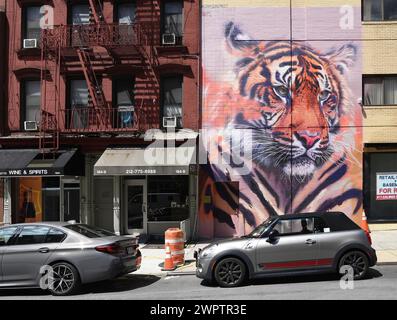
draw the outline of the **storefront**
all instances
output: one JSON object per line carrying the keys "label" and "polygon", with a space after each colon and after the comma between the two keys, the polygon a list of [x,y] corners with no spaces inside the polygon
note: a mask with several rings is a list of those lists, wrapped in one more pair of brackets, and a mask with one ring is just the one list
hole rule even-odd
{"label": "storefront", "polygon": [[80,177],[84,175],[84,159],[80,153],[76,150],[63,150],[51,155],[46,158],[36,149],[20,149],[16,150],[0,150],[0,176],[4,185],[3,189],[4,221],[11,223],[36,222],[43,221],[57,221],[80,220]]}
{"label": "storefront", "polygon": [[[197,190],[197,171],[195,146],[190,147],[158,148],[127,148],[107,149],[94,165],[95,187],[100,189],[94,192],[104,199],[110,193],[114,196],[108,200],[113,202],[113,221],[108,221],[109,226],[113,225],[119,234],[132,234],[139,233],[143,239],[163,238],[165,230],[171,227],[179,227],[184,229],[187,238],[191,237],[195,229]],[[97,212],[95,221],[102,219],[106,212]]]}
{"label": "storefront", "polygon": [[365,146],[364,161],[364,207],[367,217],[370,222],[378,222],[397,221],[397,146],[389,144],[369,144]]}

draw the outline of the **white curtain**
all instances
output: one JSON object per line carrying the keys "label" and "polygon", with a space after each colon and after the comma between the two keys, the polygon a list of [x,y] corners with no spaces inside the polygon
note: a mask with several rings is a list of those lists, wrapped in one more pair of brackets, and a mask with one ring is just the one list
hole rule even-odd
{"label": "white curtain", "polygon": [[374,78],[366,78],[364,81],[364,105],[382,105],[384,104],[383,97],[383,83],[382,79]]}
{"label": "white curtain", "polygon": [[397,103],[397,77],[391,77],[389,78],[385,78],[384,83],[385,99],[385,104],[388,105],[396,105]]}

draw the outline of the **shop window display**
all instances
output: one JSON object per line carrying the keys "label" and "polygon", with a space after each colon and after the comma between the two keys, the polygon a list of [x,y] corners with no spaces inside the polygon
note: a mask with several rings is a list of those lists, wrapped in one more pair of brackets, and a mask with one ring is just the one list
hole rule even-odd
{"label": "shop window display", "polygon": [[148,177],[148,221],[181,221],[189,218],[189,192],[188,176],[156,176],[154,177]]}

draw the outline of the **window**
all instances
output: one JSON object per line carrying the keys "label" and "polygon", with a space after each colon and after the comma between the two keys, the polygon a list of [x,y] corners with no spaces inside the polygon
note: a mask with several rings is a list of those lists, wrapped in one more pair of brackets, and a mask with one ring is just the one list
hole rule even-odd
{"label": "window", "polygon": [[21,121],[34,121],[39,122],[40,118],[40,98],[41,100],[40,81],[38,80],[26,80],[22,82],[21,91],[22,91],[21,116]]}
{"label": "window", "polygon": [[116,21],[120,24],[131,24],[135,22],[136,6],[137,5],[133,2],[131,3],[129,2],[125,3],[120,3],[117,5],[117,9],[116,13],[117,13],[116,17]]}
{"label": "window", "polygon": [[397,76],[377,76],[373,77],[363,77],[363,84],[364,96],[363,100],[365,106],[378,105],[397,105]]}
{"label": "window", "polygon": [[317,233],[330,232],[330,229],[322,218],[317,217],[315,218],[314,219],[314,233]]}
{"label": "window", "polygon": [[69,23],[73,26],[70,30],[68,36],[68,42],[72,46],[76,47],[87,46],[90,40],[90,30],[88,25],[90,24],[90,8],[88,4],[76,4],[70,6],[69,13],[69,18],[68,16]]}
{"label": "window", "polygon": [[133,127],[134,123],[134,80],[131,78],[127,78],[123,79],[118,79],[114,81],[114,96],[115,106],[117,114],[117,123],[114,125],[118,128],[128,128]]}
{"label": "window", "polygon": [[281,236],[291,235],[312,234],[313,232],[313,218],[301,218],[303,219],[298,219],[282,220],[278,221],[272,230],[276,230],[279,234]]}
{"label": "window", "polygon": [[9,240],[10,240],[15,233],[17,231],[18,227],[7,227],[0,229],[0,246],[3,245],[7,245]]}
{"label": "window", "polygon": [[163,8],[163,34],[175,34],[176,38],[176,44],[182,44],[183,28],[183,0],[177,1],[173,1],[165,1]]}
{"label": "window", "polygon": [[[182,92],[183,76],[173,76],[171,77],[166,77],[162,78],[162,117],[175,117],[176,121],[176,127],[181,128],[183,127],[182,115]],[[162,121],[162,125],[165,123]]]}
{"label": "window", "polygon": [[47,234],[48,233],[50,228],[46,226],[25,226],[17,237],[16,242],[17,245],[25,245],[34,244],[45,243],[46,238]]}
{"label": "window", "polygon": [[363,17],[364,21],[380,21],[397,20],[397,2],[394,0],[363,0]]}
{"label": "window", "polygon": [[74,25],[85,25],[90,23],[90,8],[88,4],[77,4],[71,6],[71,23]]}
{"label": "window", "polygon": [[49,232],[46,237],[46,243],[57,243],[61,242],[66,238],[66,234],[58,229],[52,228]]}
{"label": "window", "polygon": [[41,19],[40,6],[30,6],[24,8],[24,16],[23,35],[22,39],[35,39],[39,41],[41,35],[40,20]]}
{"label": "window", "polygon": [[188,176],[150,176],[148,179],[148,221],[182,221],[189,218],[189,180]]}
{"label": "window", "polygon": [[42,208],[44,216],[44,221],[60,221],[60,177],[46,177],[42,179],[42,204],[43,208]]}
{"label": "window", "polygon": [[85,128],[88,126],[89,112],[89,95],[87,83],[85,80],[75,79],[69,81],[69,108],[67,114],[67,121],[69,128]]}

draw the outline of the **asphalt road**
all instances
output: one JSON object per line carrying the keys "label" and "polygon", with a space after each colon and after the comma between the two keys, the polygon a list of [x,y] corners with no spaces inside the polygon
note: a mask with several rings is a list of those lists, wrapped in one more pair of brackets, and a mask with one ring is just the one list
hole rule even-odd
{"label": "asphalt road", "polygon": [[[204,299],[208,300],[229,299],[262,299],[266,300],[275,299],[338,299],[342,300],[355,299],[397,299],[397,265],[391,266],[378,266],[371,269],[370,278],[354,282],[354,289],[341,289],[339,277],[332,275],[303,276],[295,277],[269,278],[252,281],[243,287],[226,289],[205,284],[199,279],[192,275],[161,277],[146,275],[136,275],[132,274],[119,279],[85,286],[80,294],[68,297],[67,299],[89,300],[100,299],[143,299],[147,300],[168,299]],[[41,299],[65,299],[62,297],[54,297],[40,290],[32,289],[8,290],[0,290],[0,299]]]}

